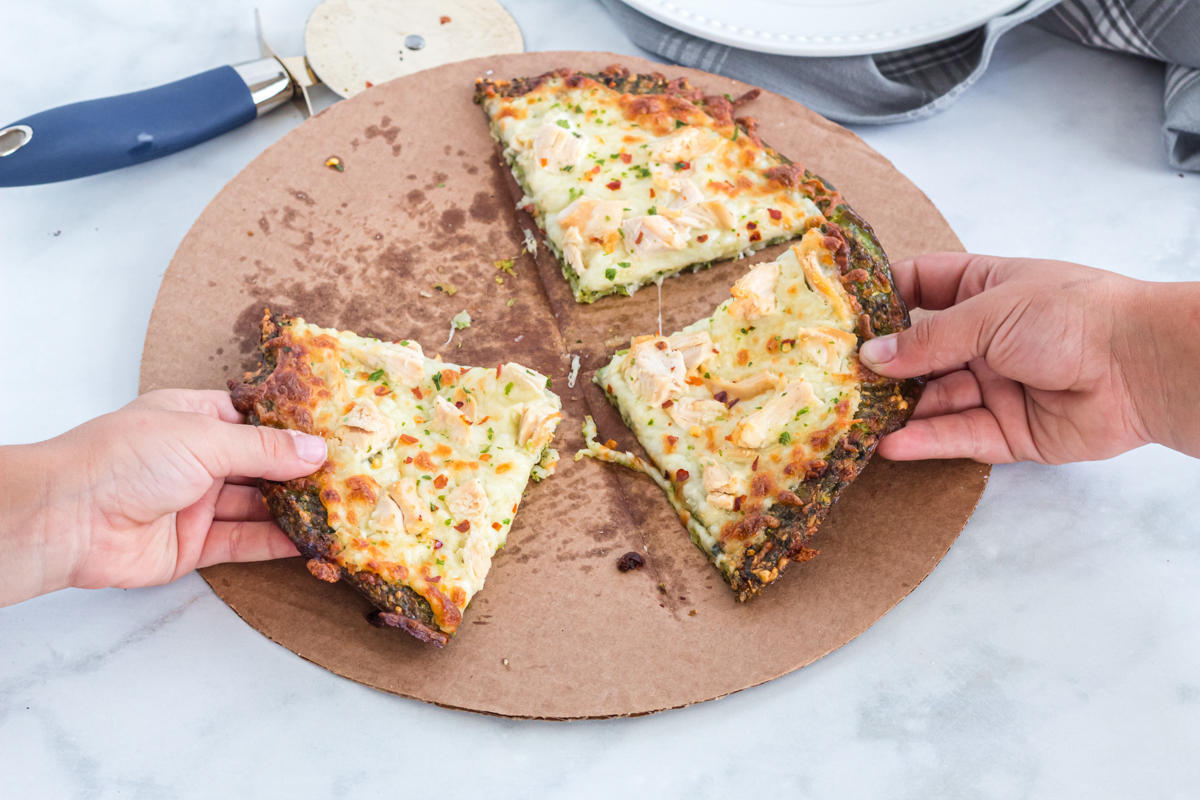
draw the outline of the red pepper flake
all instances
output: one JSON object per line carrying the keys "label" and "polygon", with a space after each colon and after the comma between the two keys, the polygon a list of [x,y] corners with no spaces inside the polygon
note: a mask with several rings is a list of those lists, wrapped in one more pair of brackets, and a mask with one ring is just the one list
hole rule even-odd
{"label": "red pepper flake", "polygon": [[498,380],[501,376],[501,371],[502,365],[498,362],[496,369],[496,377]]}
{"label": "red pepper flake", "polygon": [[502,527],[500,523],[496,522],[493,522],[492,525],[493,529],[497,531],[500,531]]}
{"label": "red pepper flake", "polygon": [[692,166],[690,161],[682,161],[674,163],[675,170],[689,170]]}
{"label": "red pepper flake", "polygon": [[419,400],[423,399],[423,395],[420,387],[413,387],[411,390],[412,394]]}
{"label": "red pepper flake", "polygon": [[662,409],[670,409],[673,405],[673,400],[669,399],[662,403]]}
{"label": "red pepper flake", "polygon": [[590,172],[590,174],[595,174],[600,172],[601,168],[599,165],[597,165],[593,167],[593,168]]}
{"label": "red pepper flake", "polygon": [[753,242],[761,240],[762,236],[761,237],[761,232],[757,231],[753,231],[749,237],[749,241]]}
{"label": "red pepper flake", "polygon": [[441,16],[439,21],[442,26],[451,22],[451,17],[447,16]]}
{"label": "red pepper flake", "polygon": [[417,438],[408,434],[401,434],[399,438],[402,441],[408,444],[415,444],[419,441]]}
{"label": "red pepper flake", "polygon": [[743,495],[735,498],[732,510],[736,512],[740,511],[743,499],[746,497]]}
{"label": "red pepper flake", "polygon": [[728,405],[728,395],[726,391],[722,390],[715,393],[714,395],[714,399],[727,405]]}
{"label": "red pepper flake", "polygon": [[685,482],[690,479],[690,474],[687,470],[683,469],[679,469],[676,473],[676,482]]}
{"label": "red pepper flake", "polygon": [[454,403],[455,407],[460,409],[463,407],[464,403],[463,401],[457,401]]}
{"label": "red pepper flake", "polygon": [[755,460],[752,464],[752,472],[756,472],[758,468],[759,462],[759,457],[756,456]]}
{"label": "red pepper flake", "polygon": [[705,242],[708,240],[709,236],[706,234],[702,235],[696,236],[696,240],[701,243]]}
{"label": "red pepper flake", "polygon": [[471,525],[469,520],[465,520],[452,527],[460,532],[466,533],[470,529]]}
{"label": "red pepper flake", "polygon": [[406,464],[410,464],[414,461],[412,457],[407,457],[404,462]]}
{"label": "red pepper flake", "polygon": [[434,548],[435,550],[439,549],[443,547],[443,542],[440,540],[435,540],[434,544]]}
{"label": "red pepper flake", "polygon": [[391,393],[391,390],[387,387],[382,385],[378,386],[374,389],[374,394],[378,396],[383,396]]}
{"label": "red pepper flake", "polygon": [[639,231],[638,235],[635,240],[635,244],[640,244],[644,237],[644,231]]}
{"label": "red pepper flake", "polygon": [[620,153],[619,155],[620,159],[623,163],[627,164],[631,163],[632,155],[628,153]]}
{"label": "red pepper flake", "polygon": [[435,488],[440,490],[446,486],[448,482],[447,476],[443,474],[439,474],[434,480],[433,484]]}
{"label": "red pepper flake", "polygon": [[746,224],[746,228],[749,230],[756,230],[757,226],[756,222],[752,221],[748,221]]}
{"label": "red pepper flake", "polygon": [[611,190],[619,190],[621,187],[621,180],[614,180],[606,184],[606,188],[608,188]]}
{"label": "red pepper flake", "polygon": [[669,445],[675,445],[678,441],[678,437],[669,434],[666,438]]}
{"label": "red pepper flake", "polygon": [[777,221],[781,220],[782,216],[782,212],[776,209],[768,209],[768,213],[771,219]]}

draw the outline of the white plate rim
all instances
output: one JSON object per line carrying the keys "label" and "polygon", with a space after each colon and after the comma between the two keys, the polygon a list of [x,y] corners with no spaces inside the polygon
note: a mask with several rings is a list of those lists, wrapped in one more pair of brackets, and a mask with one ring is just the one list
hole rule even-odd
{"label": "white plate rim", "polygon": [[[994,17],[1010,12],[1029,0],[981,0],[961,5],[948,13],[899,27],[884,25],[879,30],[853,34],[824,32],[813,34],[766,31],[720,19],[713,19],[697,13],[672,0],[621,0],[628,5],[669,26],[706,39],[738,48],[778,55],[828,57],[866,55],[914,47],[949,38],[981,26]],[[732,13],[745,14],[746,2],[735,6],[740,10]]]}

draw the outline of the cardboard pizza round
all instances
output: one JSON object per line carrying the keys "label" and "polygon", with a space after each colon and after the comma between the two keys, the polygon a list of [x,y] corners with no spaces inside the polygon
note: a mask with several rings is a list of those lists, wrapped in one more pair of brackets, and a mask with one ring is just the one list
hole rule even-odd
{"label": "cardboard pizza round", "polygon": [[[544,245],[531,256],[523,246],[531,220],[515,208],[511,181],[472,97],[477,76],[531,76],[564,66],[592,73],[617,62],[634,71],[682,75],[709,93],[740,95],[750,87],[728,78],[607,53],[549,52],[494,56],[439,67],[373,87],[316,115],[260,155],[215,197],[183,240],[163,279],[144,346],[140,391],[169,387],[218,388],[256,366],[257,327],[266,306],[316,323],[389,340],[413,338],[451,363],[482,366],[515,360],[550,376],[565,408],[555,445],[563,455],[556,475],[530,487],[505,545],[452,642],[440,650],[395,629],[377,629],[364,621],[372,606],[349,586],[316,581],[300,559],[209,567],[201,575],[241,618],[278,644],[333,672],[377,689],[438,705],[512,717],[565,719],[638,715],[709,700],[752,687],[804,666],[855,638],[911,592],[943,557],[969,518],[987,482],[988,467],[965,461],[895,463],[876,457],[838,502],[814,541],[818,557],[792,566],[761,596],[741,605],[690,539],[658,488],[642,475],[591,459],[573,460],[585,415],[595,416],[601,435],[637,452],[637,444],[589,376],[632,337],[659,329],[659,293],[652,289],[579,306]],[[766,92],[742,111],[757,118],[763,141],[830,181],[870,224],[893,261],[927,251],[963,249],[948,224],[920,190],[852,133],[783,97]],[[778,254],[780,247],[668,280],[661,287],[661,330],[674,331],[710,313],[749,264]],[[464,309],[474,322],[443,347],[453,316]],[[616,561],[631,550],[646,556],[645,568],[621,573]],[[581,360],[577,382],[568,384],[573,355]],[[513,276],[495,265],[512,258]],[[325,166],[334,155],[344,169]]]}

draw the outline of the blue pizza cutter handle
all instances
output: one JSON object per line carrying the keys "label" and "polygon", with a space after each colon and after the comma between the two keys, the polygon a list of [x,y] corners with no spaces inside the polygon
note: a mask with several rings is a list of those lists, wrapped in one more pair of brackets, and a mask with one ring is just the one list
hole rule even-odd
{"label": "blue pizza cutter handle", "polygon": [[63,181],[109,171],[166,156],[208,140],[240,126],[290,100],[297,87],[280,60],[271,57],[234,66],[223,66],[168,84],[138,92],[70,104],[35,114],[0,129],[0,187],[25,186]]}

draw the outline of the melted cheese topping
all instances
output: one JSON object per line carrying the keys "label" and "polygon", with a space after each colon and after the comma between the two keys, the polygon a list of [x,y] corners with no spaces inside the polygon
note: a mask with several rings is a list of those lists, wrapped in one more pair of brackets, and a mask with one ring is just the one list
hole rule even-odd
{"label": "melted cheese topping", "polygon": [[336,560],[351,572],[370,571],[411,587],[429,601],[440,627],[452,633],[472,596],[482,588],[494,552],[504,544],[529,478],[541,479],[553,473],[558,453],[549,447],[562,407],[543,374],[514,363],[488,369],[461,367],[425,357],[420,346],[411,340],[389,343],[296,321],[289,327],[294,341],[307,349],[311,373],[325,385],[315,409],[312,430],[328,439],[329,458],[320,475],[321,497],[337,541]]}
{"label": "melted cheese topping", "polygon": [[492,129],[527,196],[524,202],[544,231],[548,243],[578,277],[577,301],[620,290],[630,293],[640,285],[684,269],[759,249],[772,241],[797,235],[825,218],[804,192],[783,187],[763,174],[781,160],[731,124],[720,126],[698,107],[674,97],[670,113],[645,113],[646,103],[660,96],[623,95],[589,78],[572,88],[559,76],[518,97],[489,96],[482,102],[492,121]]}
{"label": "melted cheese topping", "polygon": [[[779,489],[797,485],[805,474],[798,466],[827,456],[853,423],[861,395],[854,315],[844,313],[858,302],[843,289],[833,256],[823,247],[820,231],[812,230],[775,262],[756,265],[730,290],[733,297],[720,305],[712,315],[670,336],[641,336],[596,373],[595,380],[609,393],[657,468],[645,468],[664,488],[699,545],[716,556],[719,567],[748,544],[722,534],[741,518],[753,478],[766,473]],[[643,469],[641,461],[591,441],[585,454]],[[772,500],[767,496],[759,510],[765,512]]]}

